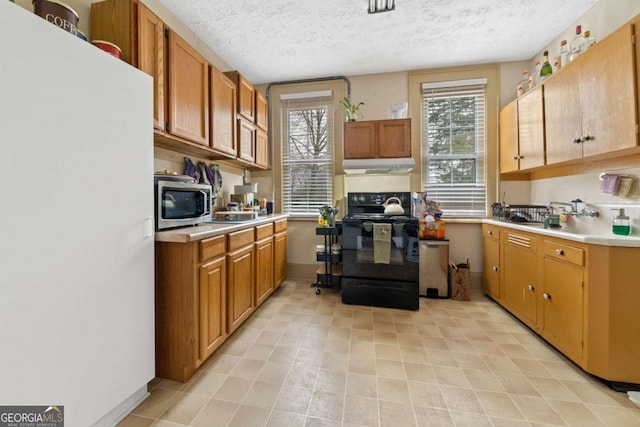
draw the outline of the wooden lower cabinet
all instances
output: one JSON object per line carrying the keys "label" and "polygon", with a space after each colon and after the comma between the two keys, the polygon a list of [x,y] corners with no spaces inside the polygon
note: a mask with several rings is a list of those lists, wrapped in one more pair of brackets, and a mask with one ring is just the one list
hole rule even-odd
{"label": "wooden lower cabinet", "polygon": [[239,244],[249,241],[248,245],[239,248],[227,255],[228,278],[227,281],[227,316],[228,318],[227,329],[230,334],[234,331],[251,315],[255,308],[254,297],[254,260],[253,229],[228,234],[229,243],[229,247],[233,248],[234,244]]}
{"label": "wooden lower cabinet", "polygon": [[255,257],[256,266],[255,270],[256,276],[255,285],[256,291],[255,293],[256,297],[255,306],[259,306],[274,292],[274,241],[272,235],[255,243]]}
{"label": "wooden lower cabinet", "polygon": [[532,328],[537,328],[537,292],[539,281],[538,255],[537,253],[538,239],[533,236],[507,231],[502,234],[504,243],[504,263],[503,267],[504,281],[504,292],[502,296],[505,305],[518,314],[522,321]]}
{"label": "wooden lower cabinet", "polygon": [[[640,304],[640,287],[636,285],[640,273],[640,247],[623,247],[589,244],[533,233],[529,233],[491,224],[483,224],[484,270],[496,264],[495,246],[488,242],[494,241],[487,231],[500,234],[500,241],[497,268],[503,273],[492,278],[491,272],[483,271],[483,290],[501,305],[587,372],[612,383],[629,383],[640,384],[640,371],[637,364],[640,359],[640,325],[637,321]],[[499,283],[484,283],[488,278]],[[499,289],[498,297],[494,289]]]}
{"label": "wooden lower cabinet", "polygon": [[287,219],[284,220],[276,221],[274,225],[275,226],[274,245],[274,288],[276,289],[280,286],[287,276]]}
{"label": "wooden lower cabinet", "polygon": [[[196,241],[182,243],[157,241],[155,245],[155,306],[156,376],[182,382],[188,381],[196,371],[255,310],[257,306],[265,301],[273,293],[276,278],[285,279],[273,273],[279,268],[275,257],[279,256],[276,248],[284,249],[284,259],[286,267],[286,219]],[[277,272],[286,275],[286,269]]]}
{"label": "wooden lower cabinet", "polygon": [[274,224],[271,223],[256,227],[255,240],[256,238],[255,249],[255,295],[256,299],[255,303],[256,307],[261,305],[274,291],[274,241],[273,236]]}
{"label": "wooden lower cabinet", "polygon": [[582,361],[584,303],[583,298],[583,268],[551,258],[545,256],[544,261],[543,304],[543,319],[542,334],[549,342],[574,361]]}
{"label": "wooden lower cabinet", "polygon": [[483,269],[482,282],[484,292],[495,299],[500,299],[500,276],[501,272],[500,265],[500,228],[487,224],[483,224]]}
{"label": "wooden lower cabinet", "polygon": [[200,268],[200,287],[199,291],[200,303],[200,356],[202,360],[205,360],[223,343],[227,336],[226,323],[226,258],[223,256],[204,264]]}

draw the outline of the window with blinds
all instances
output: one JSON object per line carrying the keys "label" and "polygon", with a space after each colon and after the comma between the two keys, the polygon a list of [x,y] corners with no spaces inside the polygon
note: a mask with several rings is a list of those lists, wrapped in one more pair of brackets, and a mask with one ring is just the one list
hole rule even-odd
{"label": "window with blinds", "polygon": [[427,83],[422,83],[423,115],[423,187],[429,199],[437,201],[447,217],[484,217],[486,213],[486,189],[485,156],[486,138],[485,134],[486,122],[485,108],[486,88],[486,79]]}
{"label": "window with blinds", "polygon": [[333,195],[333,122],[332,91],[327,91],[290,94],[281,95],[283,128],[282,165],[282,190],[283,212],[299,216],[317,216],[322,205],[332,205]]}

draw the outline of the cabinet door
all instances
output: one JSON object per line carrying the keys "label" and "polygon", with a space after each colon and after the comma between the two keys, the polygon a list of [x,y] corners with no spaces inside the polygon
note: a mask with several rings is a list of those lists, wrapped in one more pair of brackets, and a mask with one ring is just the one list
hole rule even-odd
{"label": "cabinet door", "polygon": [[251,122],[255,122],[255,89],[253,85],[241,75],[238,76],[238,113]]}
{"label": "cabinet door", "polygon": [[224,256],[200,266],[200,288],[199,292],[200,304],[200,315],[199,319],[200,329],[200,355],[201,361],[206,360],[224,341],[227,335],[226,328],[226,261]]}
{"label": "cabinet door", "polygon": [[256,273],[255,284],[256,290],[255,294],[256,298],[255,305],[256,307],[260,305],[270,296],[274,289],[274,241],[271,235],[269,237],[260,241],[256,242],[255,247],[256,267]]}
{"label": "cabinet door", "polygon": [[268,107],[266,98],[262,94],[261,92],[256,91],[256,113],[255,122],[258,127],[265,131],[269,130],[268,129]]}
{"label": "cabinet door", "polygon": [[253,244],[228,254],[227,259],[228,274],[227,283],[227,320],[228,318],[227,329],[228,333],[232,332],[240,326],[250,315],[254,309],[253,297],[254,281],[253,268],[254,270],[254,255]]}
{"label": "cabinet door", "polygon": [[504,290],[503,301],[520,319],[534,329],[537,324],[537,290],[539,282],[538,277],[538,258],[537,254],[513,244],[505,244],[504,251],[504,262],[503,266],[504,274]]}
{"label": "cabinet door", "polygon": [[255,152],[255,164],[260,167],[266,169],[268,166],[268,137],[266,132],[261,129],[256,129]]}
{"label": "cabinet door", "polygon": [[238,120],[238,158],[249,163],[255,163],[256,156],[255,155],[255,129],[252,123],[243,118],[239,117]]}
{"label": "cabinet door", "polygon": [[518,99],[518,135],[519,169],[523,170],[545,165],[544,113],[543,86],[539,86]]}
{"label": "cabinet door", "polygon": [[589,136],[582,144],[584,157],[588,156],[607,153],[626,148],[635,147],[637,143],[636,126],[636,112],[634,74],[635,69],[631,25],[626,25],[604,39],[580,57],[581,75],[580,81],[582,114],[583,136]]}
{"label": "cabinet door", "polygon": [[344,125],[344,159],[354,159],[373,158],[377,157],[376,143],[377,137],[377,127],[375,121],[357,121],[353,122],[346,122]]}
{"label": "cabinet door", "polygon": [[579,85],[580,75],[579,58],[564,67],[557,73],[544,82],[544,102],[546,147],[547,165],[575,159],[582,158],[582,144],[574,141],[582,136],[582,129],[580,109],[580,92]]}
{"label": "cabinet door", "polygon": [[164,25],[162,21],[146,7],[142,3],[138,3],[138,68],[153,77],[154,103],[153,109],[154,115],[154,128],[165,131],[165,46]]}
{"label": "cabinet door", "polygon": [[378,146],[378,157],[383,158],[402,158],[411,157],[411,138],[410,119],[397,119],[393,120],[385,120],[379,121],[378,126],[377,140]]}
{"label": "cabinet door", "polygon": [[279,287],[286,278],[287,274],[287,231],[285,230],[274,235],[274,256],[275,260],[274,271],[274,285],[276,289]]}
{"label": "cabinet door", "polygon": [[583,268],[556,260],[545,256],[544,261],[543,302],[543,337],[571,359],[577,361],[582,359],[583,325]]}
{"label": "cabinet door", "polygon": [[209,147],[209,83],[208,72],[209,66],[205,58],[170,29],[169,34],[169,102],[168,106],[169,112],[169,133]]}
{"label": "cabinet door", "polygon": [[232,158],[237,157],[236,124],[236,86],[228,77],[214,67],[210,67],[211,89],[211,148]]}
{"label": "cabinet door", "polygon": [[519,157],[518,134],[518,101],[513,101],[505,106],[499,113],[499,136],[500,158],[500,173],[506,173],[519,170]]}
{"label": "cabinet door", "polygon": [[495,299],[500,299],[500,242],[494,238],[485,236],[483,240],[483,291]]}

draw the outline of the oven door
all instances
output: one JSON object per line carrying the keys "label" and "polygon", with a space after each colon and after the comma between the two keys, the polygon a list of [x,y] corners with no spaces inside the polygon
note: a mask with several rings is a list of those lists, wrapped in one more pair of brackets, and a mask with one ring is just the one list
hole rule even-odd
{"label": "oven door", "polygon": [[353,278],[364,278],[399,281],[418,281],[419,271],[418,246],[419,240],[417,236],[418,225],[411,223],[391,223],[391,229],[389,263],[375,263],[375,244],[373,228],[374,222],[365,220],[343,221],[343,240],[342,244],[343,258],[343,276]]}

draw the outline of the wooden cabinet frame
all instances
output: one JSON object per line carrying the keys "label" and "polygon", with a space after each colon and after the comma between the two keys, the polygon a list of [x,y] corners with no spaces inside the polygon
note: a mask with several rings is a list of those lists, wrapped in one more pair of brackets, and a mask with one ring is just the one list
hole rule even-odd
{"label": "wooden cabinet frame", "polygon": [[[637,325],[637,308],[640,303],[640,288],[636,283],[640,273],[640,248],[607,246],[588,244],[517,230],[492,224],[483,224],[484,241],[495,239],[487,234],[487,230],[499,230],[501,238],[499,270],[517,272],[500,276],[498,297],[484,281],[488,273],[483,270],[483,285],[487,294],[587,372],[614,383],[640,383],[640,372],[637,368],[637,362],[640,358],[640,329]],[[504,256],[508,251],[514,256],[514,245],[506,244],[509,233],[535,241],[535,248],[522,249],[531,256],[524,261],[523,257]],[[531,281],[535,288],[535,319],[528,303],[518,304],[517,298],[522,292],[526,296],[528,282],[519,282],[512,278],[533,277]],[[528,263],[526,270],[522,265],[523,261]]]}

